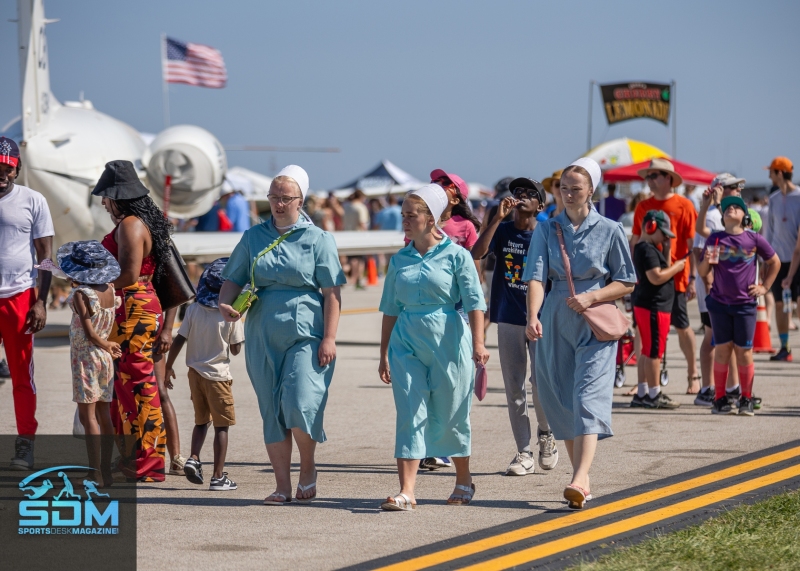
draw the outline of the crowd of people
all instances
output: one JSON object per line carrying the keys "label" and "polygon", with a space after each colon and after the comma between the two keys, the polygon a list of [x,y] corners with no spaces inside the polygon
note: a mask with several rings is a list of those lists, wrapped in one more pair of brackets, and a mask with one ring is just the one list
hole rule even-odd
{"label": "crowd of people", "polygon": [[[399,491],[378,505],[387,512],[416,510],[415,482],[418,469],[456,468],[450,505],[469,505],[478,491],[471,475],[471,410],[476,374],[490,358],[484,342],[487,323],[497,323],[500,362],[515,453],[505,473],[516,477],[554,468],[559,461],[558,439],[563,441],[573,472],[562,493],[570,508],[581,509],[592,499],[590,471],[599,440],[612,436],[612,408],[617,342],[628,324],[616,303],[632,294],[632,323],[639,345],[638,381],[630,406],[671,410],[679,405],[662,392],[657,376],[671,325],[687,362],[687,392],[716,414],[753,415],[759,401],[753,394],[753,346],[757,298],[773,296],[781,347],[772,360],[792,360],[788,339],[791,307],[800,292],[800,191],[792,182],[792,162],[780,156],[768,167],[776,190],[757,212],[740,197],[745,180],[721,173],[696,201],[675,191],[684,182],[667,159],[654,159],[639,174],[649,188],[626,205],[613,188],[600,198],[602,172],[597,162],[584,157],[540,181],[523,177],[501,179],[494,202],[472,208],[465,181],[455,173],[434,169],[427,184],[403,197],[371,202],[358,190],[343,205],[309,196],[309,175],[300,166],[288,165],[273,180],[269,189],[270,218],[246,229],[231,255],[206,266],[174,340],[172,334],[177,307],[163,307],[153,283],[165,272],[171,227],[128,161],[110,161],[92,193],[100,197],[115,227],[102,241],[67,242],[52,256],[53,226],[45,199],[34,190],[14,183],[21,159],[15,142],[0,138],[0,223],[0,336],[7,350],[18,430],[12,469],[34,469],[36,393],[32,365],[33,335],[45,326],[50,276],[61,276],[73,286],[66,303],[73,312],[70,334],[73,395],[97,486],[111,486],[116,476],[161,483],[166,473],[184,475],[192,484],[205,484],[201,454],[209,426],[214,425],[213,470],[208,489],[221,492],[238,488],[225,469],[229,430],[235,423],[230,360],[244,348],[246,368],[258,402],[267,454],[274,471],[275,487],[263,504],[311,503],[317,496],[316,445],[325,442],[324,415],[336,361],[336,336],[341,310],[341,289],[348,281],[329,225],[337,216],[348,230],[402,229],[407,244],[386,263],[380,310],[383,314],[377,376],[391,386],[396,410],[395,443]],[[184,348],[195,421],[189,458],[181,456],[177,417],[169,398],[177,359]],[[704,331],[698,368],[695,336],[686,304],[699,295]],[[290,462],[296,445],[300,460],[300,475],[293,494]],[[349,261],[350,276],[358,287],[364,260]],[[633,223],[630,239],[620,221],[627,210]],[[535,439],[528,404],[530,393],[536,425]]]}

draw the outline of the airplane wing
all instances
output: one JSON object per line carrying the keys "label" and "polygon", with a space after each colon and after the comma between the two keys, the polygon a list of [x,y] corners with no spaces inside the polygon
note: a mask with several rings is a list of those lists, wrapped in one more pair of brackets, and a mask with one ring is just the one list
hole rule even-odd
{"label": "airplane wing", "polygon": [[[174,244],[185,260],[200,263],[208,263],[218,258],[229,256],[241,238],[242,233],[230,232],[177,232],[172,235]],[[405,246],[403,233],[392,231],[341,231],[332,233],[340,255],[351,256],[379,254],[393,254]]]}

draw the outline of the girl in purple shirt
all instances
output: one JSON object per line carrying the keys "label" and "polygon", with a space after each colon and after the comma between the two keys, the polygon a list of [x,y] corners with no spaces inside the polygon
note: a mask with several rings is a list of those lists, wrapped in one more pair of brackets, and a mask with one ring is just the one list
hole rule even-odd
{"label": "girl in purple shirt", "polygon": [[[761,235],[746,229],[749,221],[746,204],[739,196],[728,196],[722,200],[720,208],[723,214],[724,231],[711,234],[707,239],[698,271],[704,277],[713,272],[713,284],[706,301],[712,327],[715,352],[713,369],[715,389],[715,398],[712,410],[713,414],[736,414],[725,395],[725,389],[731,354],[735,352],[741,388],[738,414],[750,416],[754,414],[752,391],[754,372],[752,344],[755,331],[757,298],[768,292],[780,269],[780,260],[771,246]],[[762,284],[758,283],[757,261],[759,257],[765,260],[765,276]],[[718,261],[714,259],[713,250],[719,247]]]}

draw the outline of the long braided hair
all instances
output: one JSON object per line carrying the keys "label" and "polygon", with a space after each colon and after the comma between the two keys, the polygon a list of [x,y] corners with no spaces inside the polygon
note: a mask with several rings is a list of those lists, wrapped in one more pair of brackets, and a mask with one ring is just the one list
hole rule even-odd
{"label": "long braided hair", "polygon": [[124,200],[113,200],[122,217],[135,216],[148,228],[152,241],[152,254],[155,259],[156,263],[156,275],[160,276],[164,270],[164,261],[169,257],[169,243],[172,227],[165,215],[156,205],[148,195],[136,198]]}

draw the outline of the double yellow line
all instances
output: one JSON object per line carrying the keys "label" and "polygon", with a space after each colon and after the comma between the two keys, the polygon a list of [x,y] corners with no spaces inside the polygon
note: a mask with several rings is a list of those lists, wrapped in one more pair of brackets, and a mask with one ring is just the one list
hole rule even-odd
{"label": "double yellow line", "polygon": [[[583,511],[576,512],[557,519],[524,527],[519,529],[379,568],[382,571],[415,571],[442,564],[586,522],[710,484],[800,456],[800,446],[717,471]],[[505,569],[526,563],[618,535],[750,492],[800,475],[800,465],[796,465],[744,482],[706,493],[700,496],[613,523],[604,525],[483,562],[466,566],[460,569],[488,571]]]}

